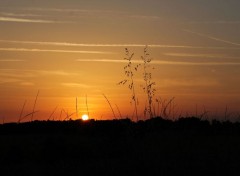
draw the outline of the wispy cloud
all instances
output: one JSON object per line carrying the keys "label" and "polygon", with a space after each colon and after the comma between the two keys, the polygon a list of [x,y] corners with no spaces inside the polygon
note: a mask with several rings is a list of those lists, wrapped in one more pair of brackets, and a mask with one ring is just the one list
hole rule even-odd
{"label": "wispy cloud", "polygon": [[77,75],[77,73],[70,72],[59,70],[30,70],[12,69],[0,69],[0,84],[10,83],[14,83],[18,85],[25,86],[34,86],[35,84],[30,80],[33,80],[33,78],[44,76],[44,77],[47,76],[69,76]]}
{"label": "wispy cloud", "polygon": [[121,11],[105,10],[89,9],[78,9],[74,8],[76,9],[70,8],[39,8],[32,7],[28,8],[24,8],[24,10],[33,11],[54,12],[69,12],[67,13],[76,12],[91,13],[118,13],[125,14],[128,12]]}
{"label": "wispy cloud", "polygon": [[13,78],[29,78],[37,76],[33,73],[31,72],[29,72],[18,70],[0,70],[0,77]]}
{"label": "wispy cloud", "polygon": [[171,65],[189,65],[189,66],[193,65],[206,66],[221,65],[227,65],[231,66],[240,65],[240,62],[185,62],[169,61],[154,61],[152,62],[156,64]]}
{"label": "wispy cloud", "polygon": [[63,23],[61,22],[53,21],[49,20],[33,19],[20,18],[6,17],[0,17],[0,21],[7,22],[12,22],[27,23]]}
{"label": "wispy cloud", "polygon": [[61,83],[62,86],[76,88],[88,88],[91,86],[84,84],[76,83],[70,82],[72,83]]}
{"label": "wispy cloud", "polygon": [[17,72],[14,70],[0,70],[0,84],[5,84],[12,83],[24,86],[31,86],[29,85],[33,86],[35,84],[33,83],[29,84],[31,83],[29,81],[25,81],[30,78],[35,77],[35,75],[31,73],[21,72]]}
{"label": "wispy cloud", "polygon": [[199,86],[204,87],[215,86],[219,86],[220,84],[220,83],[213,79],[201,78],[198,78],[194,79],[181,80],[171,79],[163,79],[161,82],[163,87],[178,87],[176,86],[187,87],[192,86],[197,87],[201,87]]}
{"label": "wispy cloud", "polygon": [[100,18],[98,17],[104,18],[102,17],[109,18],[113,18],[111,17],[117,18],[115,17],[124,18],[131,18],[145,20],[158,20],[163,19],[162,17],[151,15],[145,15],[133,14],[129,12],[123,11],[104,10],[90,9],[75,9],[57,8],[28,8],[25,10],[33,11],[52,12],[67,13],[72,15],[77,16],[77,14],[86,14],[83,16],[93,16],[96,18]]}
{"label": "wispy cloud", "polygon": [[240,46],[240,43],[233,42],[226,40],[225,40],[218,38],[212,36],[197,32],[191,31],[192,30],[183,29],[183,31],[194,34],[200,36],[208,38],[212,40],[214,40],[220,42],[229,44],[237,46]]}
{"label": "wispy cloud", "polygon": [[20,85],[23,86],[33,86],[36,85],[32,82],[21,82]]}
{"label": "wispy cloud", "polygon": [[[144,47],[147,45],[145,44],[106,44],[100,44],[78,43],[60,42],[50,42],[32,41],[26,41],[8,40],[0,40],[0,42],[10,43],[27,44],[43,45],[56,46],[65,46],[84,47]],[[196,49],[240,49],[240,47],[236,48],[230,47],[229,48],[225,47],[212,47],[200,46],[182,45],[173,45],[155,44],[147,44],[148,47],[157,48],[177,48]]]}
{"label": "wispy cloud", "polygon": [[142,15],[128,15],[128,17],[133,18],[147,20],[162,20],[163,18],[158,16],[154,16]]}
{"label": "wispy cloud", "polygon": [[200,54],[184,53],[164,53],[165,56],[180,57],[195,57],[210,58],[228,58],[237,59],[240,57],[234,57],[221,54]]}
{"label": "wispy cloud", "polygon": [[[186,62],[170,61],[156,60],[152,60],[153,65],[154,64],[161,65],[187,65],[192,66],[196,65],[203,66],[222,65],[230,65],[228,66],[240,65],[240,62]],[[126,63],[126,61],[124,60],[119,60],[103,59],[78,59],[75,61],[82,62],[102,62],[119,63]],[[142,63],[142,60],[134,60],[133,63]]]}
{"label": "wispy cloud", "polygon": [[192,64],[192,66],[196,65],[201,66],[206,66],[221,65],[225,65],[225,66],[227,65],[231,66],[240,65],[240,62],[185,62],[169,61],[154,61],[152,62],[156,64],[171,65],[187,65],[191,66]]}
{"label": "wispy cloud", "polygon": [[62,53],[73,53],[88,54],[116,54],[112,52],[98,51],[92,51],[76,50],[55,50],[45,49],[41,49],[25,48],[0,48],[0,51],[7,51],[22,52],[47,52]]}
{"label": "wispy cloud", "polygon": [[32,71],[42,75],[50,75],[65,76],[76,75],[76,73],[72,73],[64,71],[58,70],[34,70]]}
{"label": "wispy cloud", "polygon": [[21,82],[23,80],[19,79],[13,78],[4,77],[0,77],[0,84],[11,83]]}
{"label": "wispy cloud", "polygon": [[10,12],[12,13],[6,12],[0,12],[0,14],[6,17],[6,16],[10,17],[8,16],[17,17],[38,17],[43,15],[33,14],[29,14],[31,13],[26,14],[20,13],[14,13]]}
{"label": "wispy cloud", "polygon": [[216,21],[191,21],[188,23],[193,24],[240,24],[240,21],[230,21],[218,20]]}
{"label": "wispy cloud", "polygon": [[[127,61],[125,60],[110,59],[78,59],[75,61],[82,62],[103,62],[118,63],[124,63]],[[135,60],[131,62],[137,63],[141,62],[141,60]]]}
{"label": "wispy cloud", "polygon": [[40,75],[44,75],[49,76],[49,75],[64,76],[68,76],[77,75],[77,73],[69,72],[61,70],[29,70],[13,69],[0,69],[0,76],[3,77],[21,78],[28,78],[35,77]]}
{"label": "wispy cloud", "polygon": [[0,59],[0,62],[24,62],[26,60],[14,59]]}

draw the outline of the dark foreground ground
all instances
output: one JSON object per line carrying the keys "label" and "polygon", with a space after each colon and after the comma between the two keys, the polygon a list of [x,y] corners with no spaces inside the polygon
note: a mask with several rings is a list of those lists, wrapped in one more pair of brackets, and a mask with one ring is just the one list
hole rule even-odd
{"label": "dark foreground ground", "polygon": [[129,120],[97,121],[92,120],[85,122],[80,120],[59,122],[55,121],[36,121],[29,123],[13,124],[8,124],[0,125],[0,176],[21,176],[49,176],[62,175],[66,176],[77,175],[145,175],[193,175],[229,175],[231,176],[240,174],[240,124],[227,122],[222,123],[215,121],[210,124],[208,121],[201,121],[196,118],[189,118],[181,119],[175,122],[170,121],[159,118],[155,118],[142,122],[134,123]]}

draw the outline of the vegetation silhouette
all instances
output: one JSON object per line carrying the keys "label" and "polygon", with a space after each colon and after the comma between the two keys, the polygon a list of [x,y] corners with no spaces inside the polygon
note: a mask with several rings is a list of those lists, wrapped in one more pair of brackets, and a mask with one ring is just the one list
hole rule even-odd
{"label": "vegetation silhouette", "polygon": [[103,175],[136,175],[140,174],[161,175],[218,175],[235,173],[239,173],[238,165],[240,160],[240,123],[234,123],[227,121],[220,121],[214,120],[211,122],[194,117],[180,118],[175,121],[163,119],[159,117],[143,121],[134,122],[129,119],[99,121],[101,120],[91,120],[85,121],[79,120],[57,121],[35,121],[23,123],[6,123],[0,125],[0,149],[1,153],[0,158],[1,175]]}

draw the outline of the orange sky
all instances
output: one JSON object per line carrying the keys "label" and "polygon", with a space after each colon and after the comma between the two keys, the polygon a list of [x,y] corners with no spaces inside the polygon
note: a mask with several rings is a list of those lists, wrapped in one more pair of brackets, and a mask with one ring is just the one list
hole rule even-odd
{"label": "orange sky", "polygon": [[[209,111],[209,118],[223,118],[226,106],[232,120],[239,116],[240,100],[240,38],[239,31],[240,23],[239,0],[222,1],[216,0],[210,1],[184,0],[180,3],[176,0],[169,2],[167,0],[135,1],[96,1],[87,2],[70,0],[54,0],[50,2],[24,0],[20,2],[16,0],[2,0],[0,4],[0,121],[18,121],[23,104],[26,100],[23,116],[31,112],[33,108],[35,98],[38,90],[40,91],[36,106],[38,112],[34,115],[34,119],[46,119],[50,117],[56,119],[64,119],[66,113],[60,115],[63,110],[70,114],[75,112],[76,98],[78,96],[78,104],[79,116],[86,113],[85,97],[87,94],[90,117],[97,119],[108,119],[113,117],[111,110],[102,94],[104,93],[111,102],[117,117],[120,117],[116,105],[117,105],[123,117],[132,117],[134,107],[130,104],[131,93],[126,86],[118,86],[117,83],[125,78],[123,67],[124,67],[125,47],[136,54],[133,59],[135,64],[140,63],[143,52],[144,46],[148,44],[148,51],[153,59],[151,64],[155,69],[151,71],[153,80],[156,84],[156,95],[154,99],[170,99],[175,96],[174,102],[176,106],[173,113],[176,118],[180,113],[184,116],[189,115],[202,114],[204,110]],[[144,85],[141,68],[135,75],[136,91],[138,98],[140,119],[144,118],[143,111],[146,101],[146,97],[141,86]],[[153,103],[157,112],[157,103]],[[24,120],[29,121],[30,116]],[[77,118],[74,114],[71,118]],[[55,108],[57,110],[51,115]]]}

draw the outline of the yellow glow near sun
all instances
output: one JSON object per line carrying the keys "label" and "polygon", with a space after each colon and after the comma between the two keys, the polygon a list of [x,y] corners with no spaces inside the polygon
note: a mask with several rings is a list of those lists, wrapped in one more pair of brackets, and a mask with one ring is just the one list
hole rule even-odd
{"label": "yellow glow near sun", "polygon": [[83,116],[82,114],[82,120],[86,121],[87,120],[89,119],[88,115],[84,114]]}

